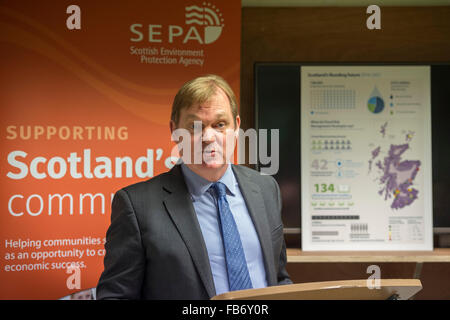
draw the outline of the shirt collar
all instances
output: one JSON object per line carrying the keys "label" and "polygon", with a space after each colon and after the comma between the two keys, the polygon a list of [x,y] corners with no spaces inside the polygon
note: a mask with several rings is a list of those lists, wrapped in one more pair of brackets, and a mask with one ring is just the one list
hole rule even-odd
{"label": "shirt collar", "polygon": [[[200,176],[194,172],[187,166],[183,163],[181,163],[181,167],[188,189],[192,196],[198,197],[203,195],[211,186],[213,182],[207,180]],[[218,181],[224,183],[228,191],[233,197],[236,193],[236,184],[237,182],[230,164],[229,164],[224,174]]]}

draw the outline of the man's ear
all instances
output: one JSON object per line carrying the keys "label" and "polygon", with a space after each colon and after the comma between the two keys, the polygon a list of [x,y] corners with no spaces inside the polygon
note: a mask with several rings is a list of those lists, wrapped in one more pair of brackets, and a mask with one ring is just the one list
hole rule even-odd
{"label": "man's ear", "polygon": [[239,115],[237,115],[235,121],[235,131],[239,130],[240,126],[240,121],[241,123]]}
{"label": "man's ear", "polygon": [[170,120],[170,127],[171,135],[176,128],[176,125],[174,121],[172,120]]}

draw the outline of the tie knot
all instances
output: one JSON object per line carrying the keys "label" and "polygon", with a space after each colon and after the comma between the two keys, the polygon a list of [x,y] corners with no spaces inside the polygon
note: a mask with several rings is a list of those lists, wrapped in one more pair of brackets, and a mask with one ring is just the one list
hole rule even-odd
{"label": "tie knot", "polygon": [[226,185],[221,182],[217,182],[212,185],[218,197],[225,196],[226,196]]}

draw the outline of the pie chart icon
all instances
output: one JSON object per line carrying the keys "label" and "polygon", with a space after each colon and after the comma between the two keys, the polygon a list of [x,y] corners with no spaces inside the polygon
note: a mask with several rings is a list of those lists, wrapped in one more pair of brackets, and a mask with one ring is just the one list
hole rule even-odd
{"label": "pie chart icon", "polygon": [[383,99],[377,96],[373,96],[375,97],[371,97],[368,101],[368,107],[369,111],[376,114],[376,113],[380,113],[384,108],[384,103]]}

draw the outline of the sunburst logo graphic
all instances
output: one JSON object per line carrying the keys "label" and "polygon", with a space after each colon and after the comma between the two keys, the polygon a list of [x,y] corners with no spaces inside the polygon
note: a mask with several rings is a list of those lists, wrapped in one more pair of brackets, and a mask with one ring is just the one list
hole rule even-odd
{"label": "sunburst logo graphic", "polygon": [[224,20],[220,11],[216,6],[210,3],[203,2],[201,7],[194,5],[185,7],[185,16],[187,25],[196,24],[204,27],[203,39],[205,44],[209,44],[215,42],[220,36],[222,32],[224,25]]}

